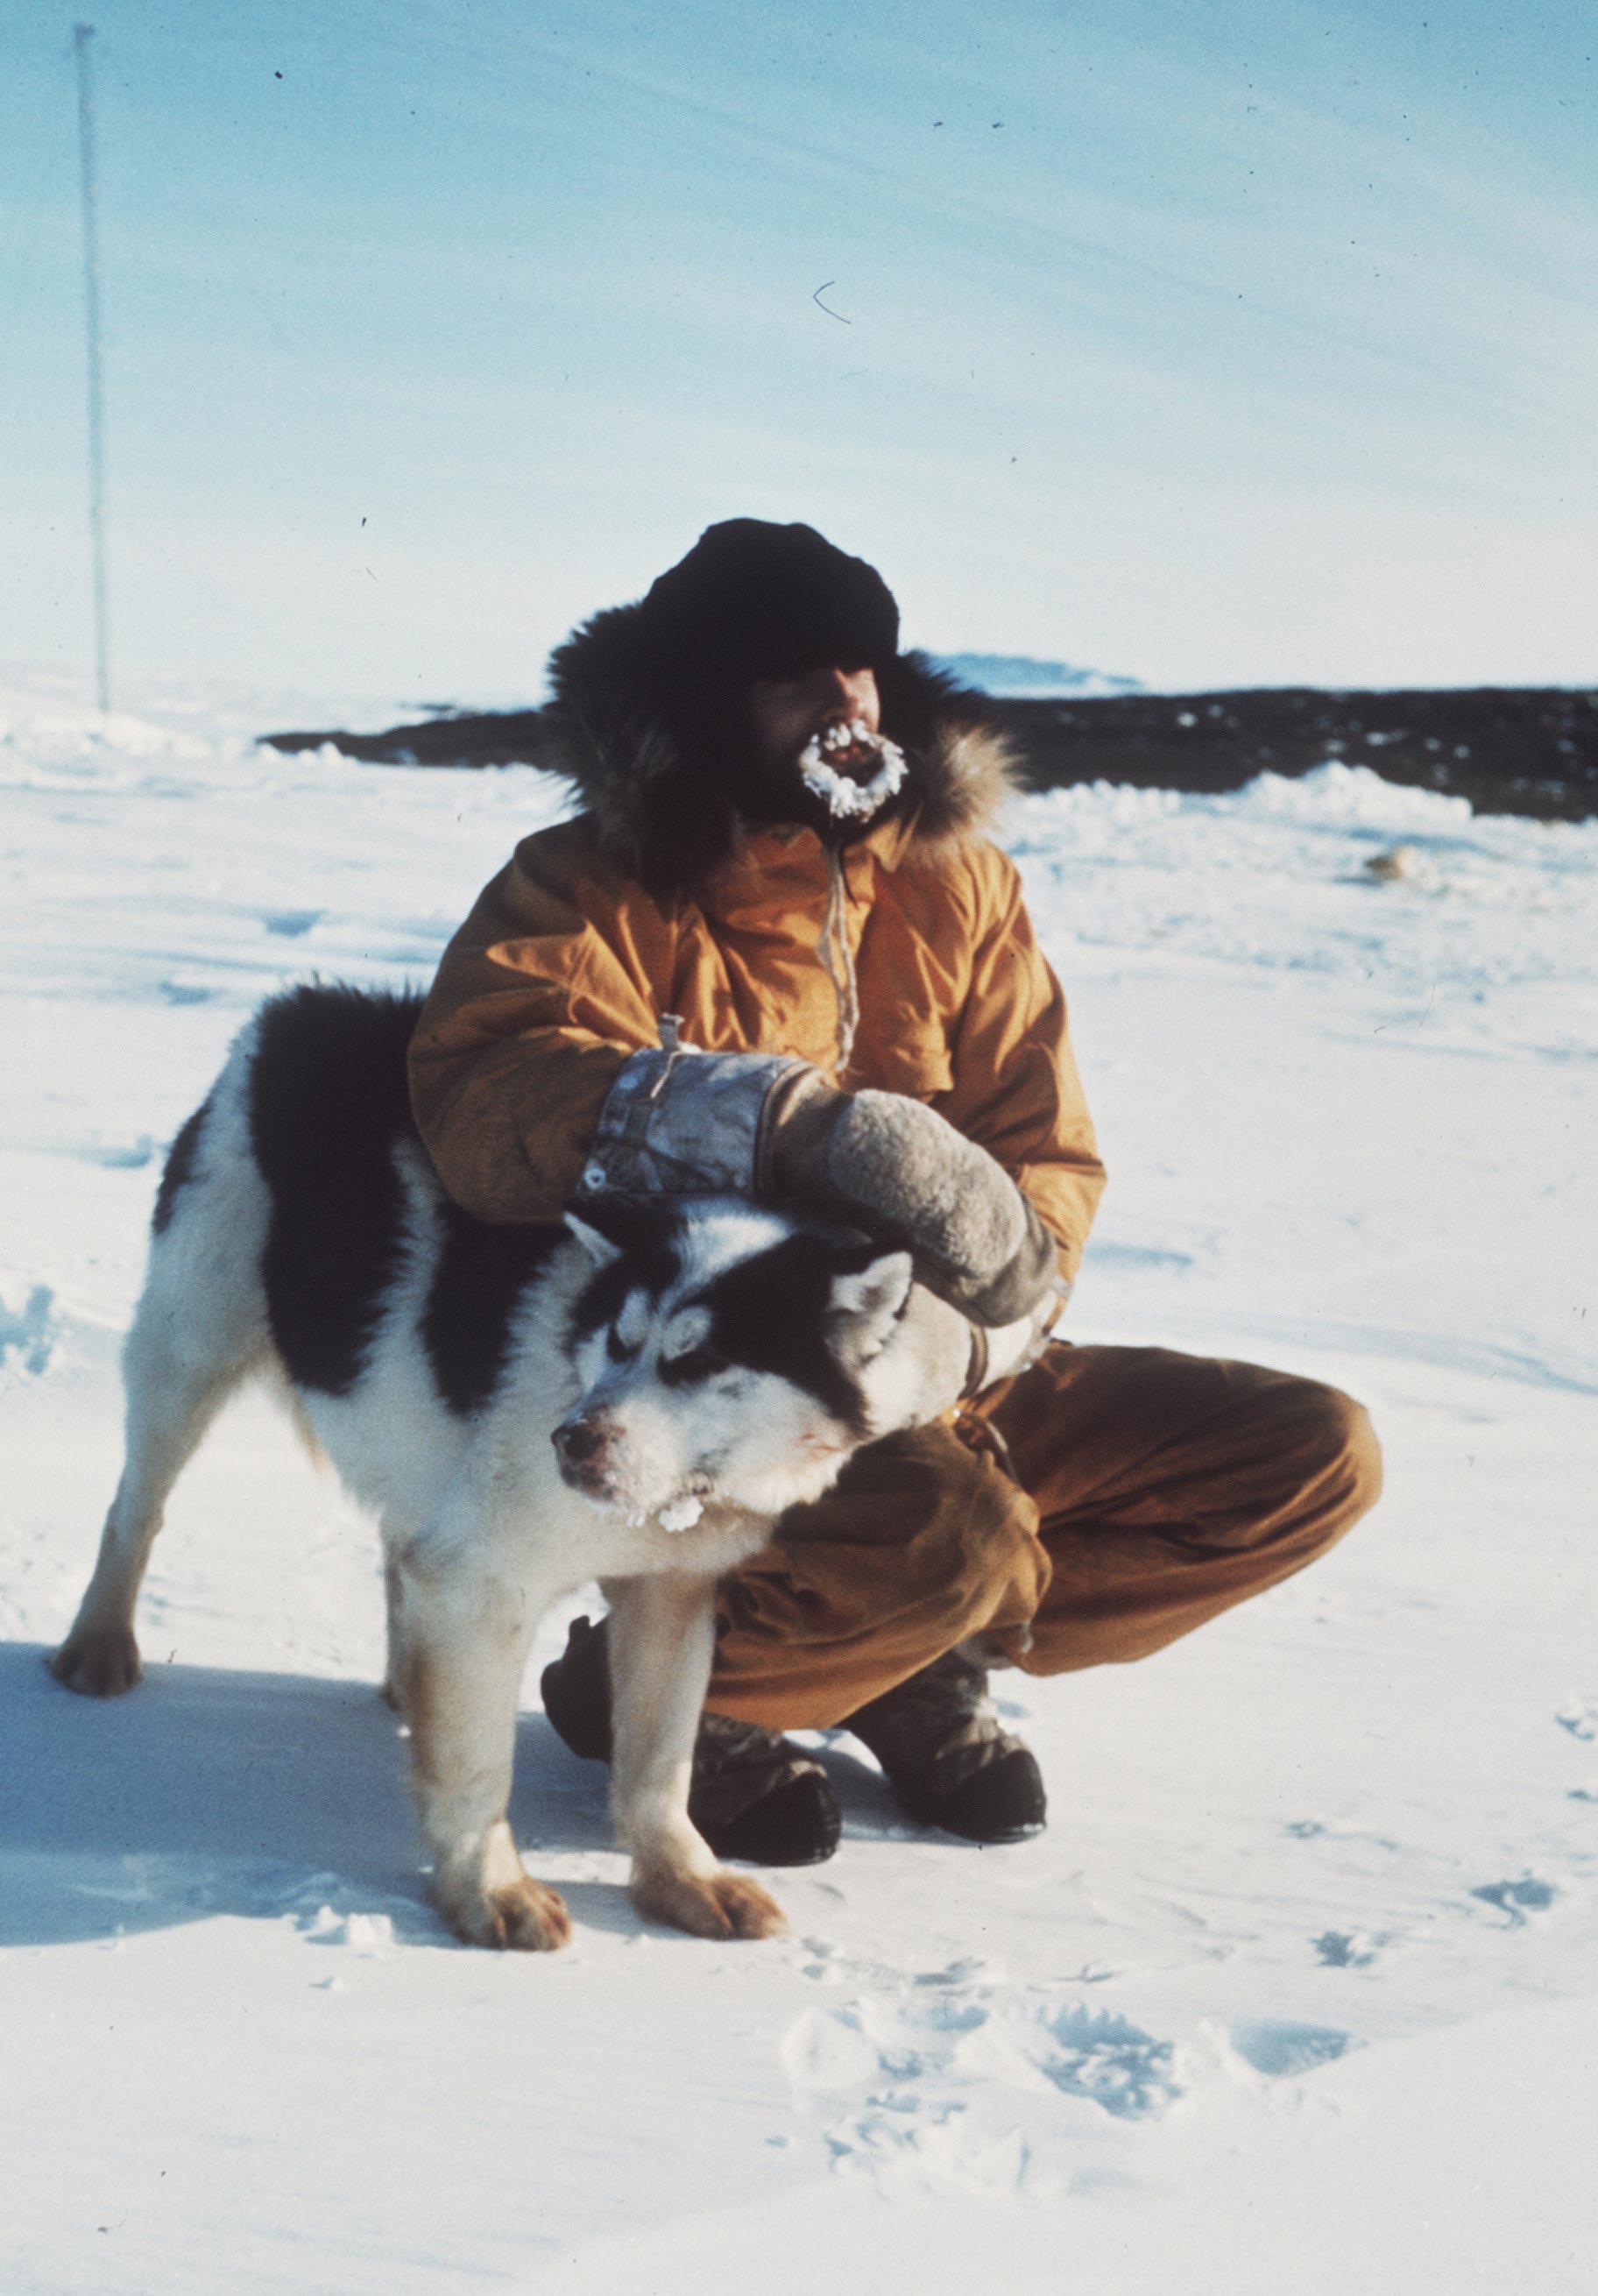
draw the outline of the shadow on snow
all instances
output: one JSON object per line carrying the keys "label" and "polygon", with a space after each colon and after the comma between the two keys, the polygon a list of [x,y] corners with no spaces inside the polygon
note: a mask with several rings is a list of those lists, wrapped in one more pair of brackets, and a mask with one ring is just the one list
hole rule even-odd
{"label": "shadow on snow", "polygon": [[[430,1908],[406,1784],[406,1752],[394,1716],[369,1684],[266,1672],[158,1664],[127,1697],[101,1702],[69,1693],[48,1675],[43,1644],[0,1644],[0,1946],[95,1940],[220,1915],[313,1921],[322,1906],[387,1914],[396,1936],[414,1943],[453,1943]],[[535,1873],[540,1849],[596,1853],[611,1846],[604,1772],[569,1757],[539,1712],[520,1717],[512,1821]],[[639,1926],[623,1890],[597,1882],[559,1882],[584,1926],[628,1931]]]}

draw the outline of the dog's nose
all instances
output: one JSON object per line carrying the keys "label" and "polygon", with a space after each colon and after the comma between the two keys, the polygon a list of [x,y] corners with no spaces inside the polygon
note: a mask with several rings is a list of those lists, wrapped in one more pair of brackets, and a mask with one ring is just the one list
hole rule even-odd
{"label": "dog's nose", "polygon": [[578,1466],[593,1461],[602,1449],[604,1440],[602,1432],[590,1422],[579,1418],[561,1423],[553,1430],[551,1439],[561,1464]]}

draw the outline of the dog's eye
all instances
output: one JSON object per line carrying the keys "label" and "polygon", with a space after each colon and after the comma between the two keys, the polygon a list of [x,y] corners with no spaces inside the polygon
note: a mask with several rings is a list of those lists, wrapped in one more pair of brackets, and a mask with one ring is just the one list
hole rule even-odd
{"label": "dog's eye", "polygon": [[731,1367],[727,1358],[713,1349],[700,1346],[660,1365],[661,1380],[673,1383],[699,1383],[714,1377]]}
{"label": "dog's eye", "polygon": [[638,1352],[636,1348],[627,1346],[621,1339],[616,1328],[612,1326],[607,1331],[606,1346],[607,1354],[611,1361],[619,1364],[632,1360]]}

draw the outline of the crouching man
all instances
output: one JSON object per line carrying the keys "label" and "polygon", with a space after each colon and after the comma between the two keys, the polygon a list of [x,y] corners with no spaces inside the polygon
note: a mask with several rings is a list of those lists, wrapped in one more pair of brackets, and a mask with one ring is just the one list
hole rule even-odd
{"label": "crouching man", "polygon": [[[1373,1502],[1380,1457],[1364,1409],[1335,1390],[1263,1368],[1146,1348],[1075,1347],[1047,1336],[1079,1260],[1104,1177],[1070,1051],[1061,991],[1037,948],[1012,865],[987,837],[1008,759],[979,703],[898,647],[898,611],[880,575],[806,527],[738,520],[715,527],[636,603],[597,614],[553,657],[553,708],[583,812],[521,842],[447,949],[410,1052],[414,1111],[446,1188],[475,1215],[496,1224],[551,1219],[583,1193],[728,1193],[818,1205],[913,1252],[920,1279],[970,1323],[966,1406],[946,1421],[867,1446],[823,1500],[783,1517],[773,1543],[722,1589],[717,1652],[695,1761],[692,1815],[717,1852],[774,1864],[815,1862],[836,1847],[840,1813],[822,1767],[781,1733],[843,1726],[868,1746],[914,1815],[979,1843],[1019,1841],[1044,1824],[1045,1791],[1031,1751],[1000,1726],[987,1696],[987,1667],[1004,1661],[1037,1676],[1143,1656],[1312,1562]],[[609,1753],[604,1631],[582,1620],[543,1684],[549,1718],[578,1753]]]}

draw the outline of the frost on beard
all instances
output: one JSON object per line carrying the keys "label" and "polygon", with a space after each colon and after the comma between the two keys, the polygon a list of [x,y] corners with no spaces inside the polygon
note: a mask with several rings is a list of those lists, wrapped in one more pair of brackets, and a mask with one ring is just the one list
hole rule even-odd
{"label": "frost on beard", "polygon": [[[899,791],[906,771],[903,751],[897,744],[873,731],[860,719],[847,725],[832,725],[808,742],[797,760],[806,787],[826,804],[834,818],[867,817]],[[856,763],[875,759],[879,761],[873,776],[864,783],[838,769],[845,757]]]}

